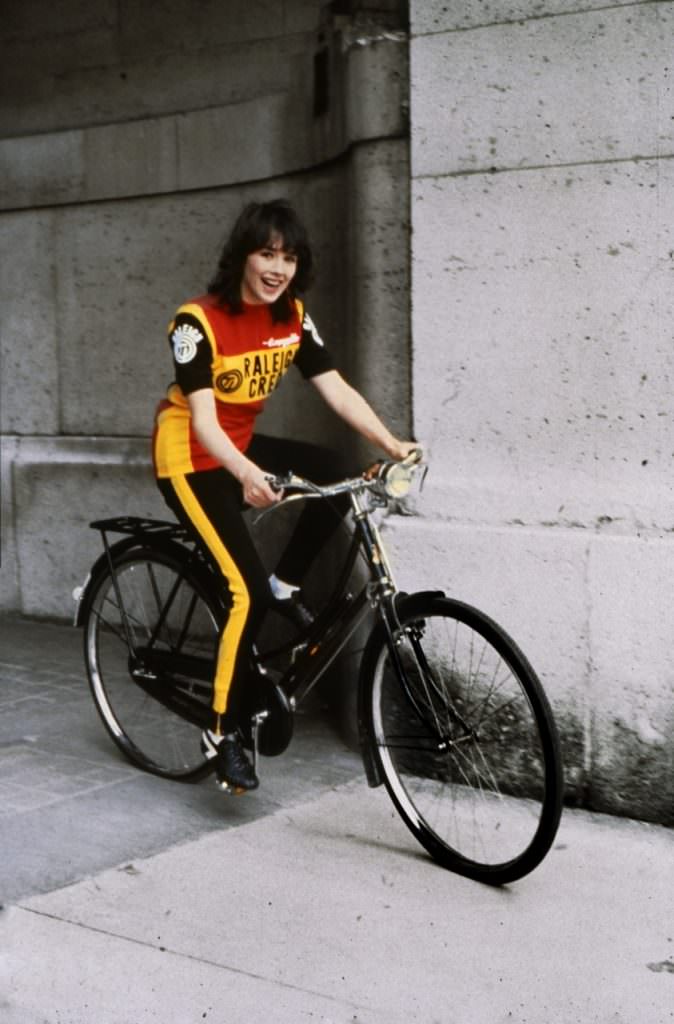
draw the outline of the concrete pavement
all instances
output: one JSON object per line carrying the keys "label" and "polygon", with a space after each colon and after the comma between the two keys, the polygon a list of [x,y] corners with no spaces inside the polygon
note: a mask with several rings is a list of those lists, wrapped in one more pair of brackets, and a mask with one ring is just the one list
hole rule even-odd
{"label": "concrete pavement", "polygon": [[237,800],[222,798],[208,780],[196,786],[169,784],[125,767],[99,725],[84,686],[77,633],[66,628],[0,619],[2,725],[0,753],[3,853],[0,880],[5,908],[0,918],[0,1020],[5,1024],[177,1024],[258,1022],[342,1024],[417,1021],[426,1024],[593,1024],[666,1024],[674,1019],[674,835],[670,829],[567,810],[554,849],[535,873],[506,889],[490,889],[440,870],[422,853],[395,814],[384,792],[365,787],[357,760],[318,716],[299,721],[297,743],[281,758],[266,761],[262,791]]}

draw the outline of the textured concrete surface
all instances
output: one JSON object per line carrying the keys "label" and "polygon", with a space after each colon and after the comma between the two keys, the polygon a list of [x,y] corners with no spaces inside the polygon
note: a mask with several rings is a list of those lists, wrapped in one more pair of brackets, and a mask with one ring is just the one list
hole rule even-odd
{"label": "textured concrete surface", "polygon": [[[70,887],[11,906],[3,919],[5,1019],[13,1024],[45,1020],[84,1024],[94,1018],[105,1024],[265,1021],[294,1024],[299,1021],[460,1024],[466,1020],[526,1024],[665,1024],[672,1020],[672,834],[573,813],[565,821],[555,850],[536,873],[509,890],[489,890],[442,871],[419,853],[387,805],[385,795],[358,782],[238,828],[219,831],[146,860],[137,859]],[[41,963],[39,987],[29,983],[35,964]]]}
{"label": "textured concrete surface", "polygon": [[83,439],[57,440],[21,440],[13,463],[12,488],[14,509],[21,509],[21,528],[17,534],[17,550],[23,612],[27,614],[48,615],[64,621],[71,620],[74,607],[72,596],[74,587],[80,585],[103,549],[99,534],[88,527],[91,521],[119,515],[153,515],[158,518],[172,519],[155,485],[151,470],[149,440],[123,439],[109,440]]}
{"label": "textured concrete surface", "polygon": [[492,890],[439,869],[420,849],[395,814],[383,789],[367,790],[358,760],[315,715],[299,722],[296,742],[283,757],[266,761],[261,790],[237,801],[221,797],[208,779],[196,786],[175,785],[144,775],[120,760],[95,716],[83,680],[78,633],[66,627],[0,618],[0,804],[4,850],[0,868],[0,1014],[4,1024],[170,1024],[254,1022],[348,1024],[493,1022],[501,1024],[667,1024],[674,1019],[674,895],[671,884],[674,832],[655,826],[567,810],[552,852],[534,873],[508,888]]}
{"label": "textured concrete surface", "polygon": [[[124,512],[135,491],[146,504],[146,490],[128,446],[148,444],[155,407],[172,376],[165,328],[179,303],[206,290],[231,223],[245,202],[285,195],[297,205],[309,228],[317,264],[317,284],[308,297],[309,310],[341,368],[403,435],[409,427],[407,199],[407,140],[406,135],[407,39],[390,27],[400,23],[398,3],[365,17],[333,17],[327,6],[306,0],[208,5],[197,12],[184,0],[171,0],[145,12],[105,2],[92,12],[68,0],[57,23],[44,0],[32,0],[7,14],[0,43],[0,203],[6,270],[0,283],[2,388],[0,409],[3,455],[1,609],[55,616],[63,602],[63,584],[82,571],[80,522],[73,510],[101,501],[93,517]],[[335,418],[296,374],[264,417],[263,429],[292,436],[328,437],[344,443]],[[372,374],[356,350],[365,342],[373,351],[393,337],[398,357],[395,373]],[[90,459],[63,465],[69,441],[89,447]],[[328,87],[320,99],[313,63],[318,54],[325,63]],[[382,241],[388,253],[385,265],[376,257]],[[117,444],[117,461],[111,471],[110,446]]]}
{"label": "textured concrete surface", "polygon": [[210,779],[198,784],[171,783],[137,770],[124,759],[105,732],[89,693],[83,659],[81,631],[70,626],[5,616],[0,617],[0,821],[3,855],[0,859],[0,903],[14,902],[31,894],[57,888],[134,857],[146,856],[199,835],[236,826],[310,798],[361,773],[360,757],[343,745],[314,698],[308,714],[297,715],[295,742],[284,757],[265,759],[259,767],[265,783],[254,800],[225,801]]}
{"label": "textured concrete surface", "polygon": [[[499,4],[495,16],[476,4],[445,4],[446,18],[425,32],[430,7],[423,1],[413,5],[413,32],[419,36],[413,48],[412,97],[416,99],[413,132],[414,145],[413,174],[426,175],[460,171],[563,165],[620,159],[671,152],[674,135],[669,106],[660,101],[667,96],[672,15],[671,4],[645,3],[635,15],[633,5],[604,4],[596,11],[587,3],[560,3]],[[434,97],[432,117],[424,97]],[[448,102],[436,102],[440,95]]]}
{"label": "textured concrete surface", "polygon": [[[410,591],[431,587],[482,609],[508,631],[528,657],[542,681],[553,708],[564,745],[567,787],[586,807],[674,824],[674,656],[668,639],[672,627],[667,598],[674,563],[674,544],[645,538],[610,538],[579,530],[567,535],[559,527],[502,527],[435,522],[431,520],[395,517],[388,520],[383,534],[402,589]],[[413,563],[405,554],[415,551]]]}
{"label": "textured concrete surface", "polygon": [[411,109],[413,397],[415,430],[431,451],[431,472],[418,523],[396,526],[396,564],[407,585],[441,585],[484,608],[511,630],[544,678],[565,734],[572,770],[594,805],[672,822],[674,741],[674,660],[671,652],[672,498],[672,257],[674,234],[666,212],[674,198],[670,48],[674,3],[612,4],[519,0],[498,4],[411,3]]}

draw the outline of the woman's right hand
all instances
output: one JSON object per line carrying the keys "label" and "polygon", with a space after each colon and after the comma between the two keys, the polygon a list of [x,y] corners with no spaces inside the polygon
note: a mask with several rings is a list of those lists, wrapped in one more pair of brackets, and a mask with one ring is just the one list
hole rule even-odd
{"label": "woman's right hand", "polygon": [[279,501],[283,494],[273,490],[268,481],[265,472],[250,461],[239,477],[243,490],[244,501],[249,505],[255,508],[266,508]]}

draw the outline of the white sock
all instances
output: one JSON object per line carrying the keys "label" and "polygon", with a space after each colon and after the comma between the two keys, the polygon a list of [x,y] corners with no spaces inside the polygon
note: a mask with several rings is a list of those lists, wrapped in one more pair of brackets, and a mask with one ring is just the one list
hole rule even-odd
{"label": "white sock", "polygon": [[282,600],[285,600],[291,598],[293,594],[301,588],[286,582],[277,578],[275,574],[272,574],[269,578],[270,587],[275,598]]}
{"label": "white sock", "polygon": [[220,734],[213,731],[209,729],[208,733],[211,739],[215,743],[216,747],[222,740],[227,740],[231,741],[236,739],[237,737],[236,733]]}

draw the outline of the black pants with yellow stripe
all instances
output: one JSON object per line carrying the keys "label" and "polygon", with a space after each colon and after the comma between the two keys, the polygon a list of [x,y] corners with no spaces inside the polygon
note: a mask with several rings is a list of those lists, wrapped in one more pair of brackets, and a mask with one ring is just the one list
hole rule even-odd
{"label": "black pants with yellow stripe", "polygon": [[[214,727],[224,732],[234,731],[249,666],[249,653],[264,615],[272,600],[267,572],[257,552],[243,516],[244,504],[241,484],[222,467],[158,480],[158,486],[166,502],[181,523],[193,532],[222,575],[230,596],[230,610],[220,638],[214,682]],[[311,444],[256,435],[245,453],[249,458],[272,475],[291,470],[319,484],[329,483],[347,474],[346,467],[336,453]],[[337,527],[348,506],[341,505],[338,511],[326,501],[305,503],[289,542],[273,570],[279,578],[299,586],[307,570]]]}

